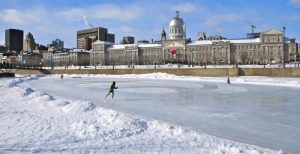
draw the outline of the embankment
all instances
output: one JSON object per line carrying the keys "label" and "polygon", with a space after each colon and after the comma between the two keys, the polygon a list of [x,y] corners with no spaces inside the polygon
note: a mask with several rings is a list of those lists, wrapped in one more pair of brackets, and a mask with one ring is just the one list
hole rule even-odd
{"label": "embankment", "polygon": [[19,74],[27,75],[42,74],[114,74],[118,75],[123,74],[142,74],[162,72],[182,76],[263,76],[286,77],[300,77],[300,68],[206,68],[208,69],[200,68],[185,68],[183,69],[65,69],[43,70],[13,70],[12,73]]}

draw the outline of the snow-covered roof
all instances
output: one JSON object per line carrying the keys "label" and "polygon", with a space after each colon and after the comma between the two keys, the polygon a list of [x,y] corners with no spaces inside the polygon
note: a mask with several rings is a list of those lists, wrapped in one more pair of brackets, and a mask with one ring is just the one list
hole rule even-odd
{"label": "snow-covered roof", "polygon": [[140,43],[138,44],[117,44],[116,46],[116,44],[109,47],[108,49],[125,49],[125,47],[133,46],[137,47],[136,46],[144,48],[150,47],[148,48],[153,47],[161,47],[161,44],[147,43]]}
{"label": "snow-covered roof", "polygon": [[125,47],[135,46],[138,44],[120,44],[116,45],[113,45],[108,48],[109,49],[125,49]]}
{"label": "snow-covered roof", "polygon": [[189,45],[208,45],[212,44],[213,41],[211,40],[198,40],[196,41],[191,41],[193,42],[186,44]]}
{"label": "snow-covered roof", "polygon": [[125,45],[123,44],[120,45],[120,44],[116,45],[113,45],[108,48],[109,49],[125,49]]}
{"label": "snow-covered roof", "polygon": [[223,40],[226,41],[230,41],[230,43],[257,43],[261,42],[260,38],[255,38],[257,39],[243,39],[229,40]]}
{"label": "snow-covered roof", "polygon": [[190,43],[186,44],[189,45],[210,45],[214,42],[225,41],[223,42],[238,43],[259,43],[261,41],[260,38],[255,38],[257,39],[235,39],[229,40],[231,39],[221,40],[200,40],[194,41]]}
{"label": "snow-covered roof", "polygon": [[70,52],[88,52],[88,51],[84,49],[74,48],[75,49],[71,49]]}
{"label": "snow-covered roof", "polygon": [[145,47],[143,48],[152,47],[161,47],[161,44],[154,44],[150,43],[152,44],[148,43],[142,43],[138,44],[138,47]]}
{"label": "snow-covered roof", "polygon": [[115,44],[111,42],[96,40],[98,41],[96,41],[91,44],[105,44],[111,45]]}

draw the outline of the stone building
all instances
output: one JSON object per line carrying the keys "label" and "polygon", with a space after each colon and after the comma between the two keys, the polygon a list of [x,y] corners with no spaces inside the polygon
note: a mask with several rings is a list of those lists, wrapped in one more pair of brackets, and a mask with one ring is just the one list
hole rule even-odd
{"label": "stone building", "polygon": [[69,58],[67,63],[68,65],[81,66],[86,66],[90,65],[90,53],[83,49],[71,49],[68,56],[70,56],[67,58]]}
{"label": "stone building", "polygon": [[102,65],[106,65],[105,59],[106,61],[107,57],[104,57],[108,54],[105,54],[105,50],[106,52],[108,47],[113,45],[113,43],[104,41],[96,40],[98,41],[93,42],[92,45],[92,50],[90,52],[90,65],[93,66]]}
{"label": "stone building", "polygon": [[42,66],[51,66],[52,61],[53,62],[52,58],[53,56],[53,51],[45,51],[41,53],[42,57]]}
{"label": "stone building", "polygon": [[31,52],[36,49],[37,43],[36,45],[35,40],[32,34],[29,32],[26,36],[26,37],[23,44],[23,51],[27,51]]}
{"label": "stone building", "polygon": [[60,52],[62,53],[55,53],[52,55],[51,62],[51,66],[67,66],[69,61],[69,53],[65,52]]}
{"label": "stone building", "polygon": [[42,65],[45,66],[72,66],[70,65],[77,66],[86,66],[90,65],[90,53],[87,51],[83,49],[72,49],[68,52],[60,52],[46,51],[42,52]]}
{"label": "stone building", "polygon": [[126,44],[116,45],[102,41],[98,41],[92,44],[92,48],[90,57],[92,65],[116,65],[153,64],[176,63],[195,64],[202,65],[213,64],[211,65],[238,64],[280,64],[288,62],[298,57],[298,45],[294,39],[287,39],[282,32],[273,29],[260,33],[256,33],[244,39],[226,39],[225,37],[219,36],[206,37],[205,33],[201,33],[201,37],[194,41],[186,39],[186,26],[184,20],[179,16],[179,12],[176,10],[176,16],[172,18],[169,24],[169,39],[167,39],[165,30],[162,30],[161,41],[153,43],[145,43],[139,42],[136,44]]}
{"label": "stone building", "polygon": [[22,54],[22,56],[21,65],[24,66],[42,66],[42,55],[40,53],[34,52],[26,52],[28,53]]}
{"label": "stone building", "polygon": [[289,42],[288,43],[286,47],[289,52],[288,53],[289,62],[296,62],[297,60],[298,59],[299,59],[298,47],[299,45],[297,44],[295,39],[291,39],[287,41]]}
{"label": "stone building", "polygon": [[16,55],[10,55],[12,56],[7,56],[5,60],[5,62],[11,65],[16,66],[20,64],[20,60],[18,56]]}

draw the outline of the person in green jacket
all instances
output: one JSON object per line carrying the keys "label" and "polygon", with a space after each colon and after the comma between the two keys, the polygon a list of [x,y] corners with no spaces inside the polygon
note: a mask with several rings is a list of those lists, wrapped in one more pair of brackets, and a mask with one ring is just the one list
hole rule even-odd
{"label": "person in green jacket", "polygon": [[118,89],[119,88],[115,86],[116,84],[116,83],[114,80],[113,83],[111,85],[109,89],[109,93],[105,96],[105,98],[112,93],[112,99],[114,96],[114,89]]}

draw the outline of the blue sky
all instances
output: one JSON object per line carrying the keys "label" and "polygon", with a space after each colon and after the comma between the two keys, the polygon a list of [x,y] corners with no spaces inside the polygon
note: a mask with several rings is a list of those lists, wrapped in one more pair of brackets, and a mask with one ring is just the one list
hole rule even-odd
{"label": "blue sky", "polygon": [[168,25],[170,20],[175,14],[176,9],[180,11],[180,15],[184,20],[187,26],[187,37],[196,39],[198,32],[206,32],[207,35],[221,35],[228,38],[244,38],[247,33],[251,32],[251,24],[256,25],[256,32],[266,31],[272,28],[282,31],[282,26],[287,27],[286,35],[291,38],[296,38],[298,43],[300,39],[300,0],[184,0],[151,0],[153,1],[145,0],[114,0],[47,0],[0,0],[0,44],[4,44],[5,36],[5,29],[12,28],[23,29],[25,34],[31,31],[37,43],[48,45],[54,39],[59,38],[65,42],[65,47],[76,47],[76,31],[88,28],[91,26],[108,28],[109,33],[114,33],[116,37],[116,43],[120,42],[121,38],[129,35],[134,36],[136,40],[144,39],[149,40],[153,39],[156,40],[160,39],[161,32],[163,28],[168,29]]}

